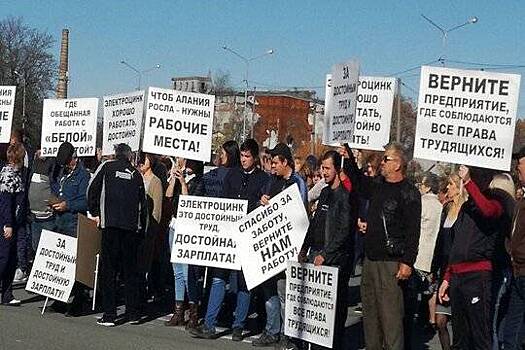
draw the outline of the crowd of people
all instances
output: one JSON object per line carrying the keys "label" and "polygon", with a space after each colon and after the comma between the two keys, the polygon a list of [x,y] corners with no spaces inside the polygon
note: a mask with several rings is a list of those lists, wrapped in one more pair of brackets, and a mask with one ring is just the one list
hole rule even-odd
{"label": "crowd of people", "polygon": [[[339,267],[333,349],[344,349],[346,343],[344,335],[350,299],[348,281],[361,270],[361,293],[364,337],[367,350],[410,349],[416,320],[438,334],[442,349],[521,349],[525,311],[525,208],[521,187],[525,182],[525,147],[516,154],[516,172],[512,174],[465,166],[453,166],[451,172],[442,177],[429,172],[413,180],[407,177],[408,155],[399,143],[389,143],[383,152],[361,152],[345,146],[326,151],[322,156],[295,157],[289,145],[280,143],[271,149],[261,149],[255,140],[247,139],[240,145],[234,141],[226,141],[217,153],[212,169],[206,172],[204,162],[132,151],[127,144],[117,145],[114,156],[79,159],[73,146],[65,141],[54,158],[43,158],[26,145],[22,134],[14,132],[10,144],[0,147],[0,218],[4,233],[0,237],[0,287],[2,305],[17,306],[22,303],[13,294],[13,284],[26,282],[42,230],[46,229],[73,237],[77,236],[78,214],[88,215],[102,231],[100,270],[101,318],[96,322],[106,327],[122,323],[141,324],[150,304],[169,306],[171,315],[165,326],[184,326],[192,336],[205,339],[217,339],[219,317],[231,310],[232,341],[242,341],[249,314],[257,314],[263,332],[252,344],[259,347],[276,346],[283,349],[302,348],[304,343],[284,335],[284,309],[286,301],[286,275],[282,272],[249,291],[243,275],[250,272],[205,267],[170,263],[170,253],[176,233],[170,222],[176,215],[180,195],[216,197],[248,200],[248,212],[268,204],[271,198],[290,186],[297,185],[311,223],[297,258],[300,262]],[[69,303],[54,302],[50,308],[67,316],[82,315],[91,293],[86,286],[76,281]],[[124,296],[125,314],[117,315],[120,294]]]}

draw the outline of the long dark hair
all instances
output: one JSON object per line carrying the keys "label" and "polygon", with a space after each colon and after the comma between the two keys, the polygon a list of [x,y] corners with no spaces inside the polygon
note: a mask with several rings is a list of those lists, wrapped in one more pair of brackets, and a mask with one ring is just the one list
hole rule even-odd
{"label": "long dark hair", "polygon": [[240,165],[240,152],[239,147],[236,141],[230,140],[231,141],[226,141],[222,146],[222,148],[225,152],[227,155],[227,160],[226,164],[223,164],[223,166],[230,168],[236,167]]}

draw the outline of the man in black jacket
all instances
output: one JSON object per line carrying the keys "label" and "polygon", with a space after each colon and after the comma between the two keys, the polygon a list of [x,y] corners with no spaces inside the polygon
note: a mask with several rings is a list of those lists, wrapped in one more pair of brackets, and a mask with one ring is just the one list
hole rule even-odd
{"label": "man in black jacket", "polygon": [[338,267],[338,277],[337,300],[333,349],[341,349],[343,345],[343,336],[348,307],[347,305],[348,285],[353,257],[353,239],[357,222],[358,207],[355,195],[344,188],[339,177],[341,166],[341,155],[333,150],[325,153],[322,159],[321,171],[327,185],[321,192],[315,214],[312,219],[298,260],[311,262],[316,266],[324,265]]}
{"label": "man in black jacket", "polygon": [[[204,324],[191,333],[195,336],[201,338],[209,339],[217,337],[215,327],[217,319],[225,294],[226,281],[233,278],[236,282],[237,290],[237,301],[235,311],[235,318],[232,326],[233,330],[232,337],[232,341],[241,341],[243,338],[242,333],[248,313],[250,304],[250,293],[247,288],[242,270],[240,271],[234,271],[216,268],[211,270],[212,280],[210,295]],[[256,161],[259,154],[259,148],[255,140],[251,139],[247,139],[241,146],[240,150],[241,158],[241,167],[236,167],[229,170],[224,180],[222,193],[222,197],[236,199],[244,199],[248,200],[248,213],[254,210],[259,204],[259,196],[263,187],[265,186],[269,179],[269,175],[256,166]]]}
{"label": "man in black jacket", "polygon": [[88,204],[89,210],[102,230],[101,255],[101,289],[103,293],[103,305],[104,313],[97,323],[104,326],[114,326],[116,316],[116,274],[118,266],[122,266],[125,286],[125,294],[126,316],[131,323],[138,323],[140,317],[139,313],[141,282],[137,264],[139,246],[144,236],[144,231],[147,225],[146,198],[143,180],[138,170],[131,165],[131,148],[125,144],[120,144],[115,148],[116,160],[105,162],[99,166],[88,188]]}
{"label": "man in black jacket", "polygon": [[366,346],[368,350],[379,350],[383,349],[404,350],[404,338],[403,323],[404,313],[403,286],[412,273],[412,269],[417,255],[420,231],[421,205],[421,197],[417,189],[406,177],[407,159],[402,146],[396,142],[385,146],[385,151],[381,164],[381,176],[372,179],[360,174],[351,152],[349,162],[352,166],[351,173],[356,183],[356,188],[362,197],[370,201],[366,232],[364,236],[365,252],[361,285],[361,292],[363,307],[363,322]]}

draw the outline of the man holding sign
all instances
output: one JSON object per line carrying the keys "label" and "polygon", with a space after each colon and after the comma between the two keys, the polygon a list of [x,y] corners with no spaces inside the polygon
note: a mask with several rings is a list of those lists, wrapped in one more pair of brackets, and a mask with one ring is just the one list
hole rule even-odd
{"label": "man holding sign", "polygon": [[[279,143],[270,151],[272,158],[272,168],[274,175],[259,202],[267,207],[270,203],[270,199],[292,185],[297,184],[303,202],[306,207],[307,201],[307,192],[305,182],[294,170],[294,160],[290,148],[285,144]],[[269,346],[278,342],[279,338],[279,333],[284,331],[281,325],[281,315],[284,320],[285,291],[286,283],[284,273],[281,273],[263,282],[260,287],[264,296],[267,317],[266,328],[260,338],[256,339],[253,343],[254,346]],[[286,341],[284,335],[282,335],[282,342]]]}
{"label": "man holding sign", "polygon": [[311,262],[316,266],[324,265],[338,267],[338,279],[337,292],[337,298],[335,324],[333,332],[333,349],[341,349],[345,323],[347,316],[347,291],[353,257],[353,239],[357,222],[357,202],[355,196],[344,188],[339,177],[342,158],[338,152],[333,150],[325,153],[322,160],[321,168],[324,180],[328,186],[322,190],[314,217],[311,221],[299,258],[301,262]]}

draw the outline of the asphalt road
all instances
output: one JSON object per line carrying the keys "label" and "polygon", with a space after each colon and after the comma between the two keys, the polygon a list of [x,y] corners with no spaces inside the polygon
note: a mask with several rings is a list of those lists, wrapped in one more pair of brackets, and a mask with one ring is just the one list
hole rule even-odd
{"label": "asphalt road", "polygon": [[[205,340],[192,338],[182,327],[167,327],[163,325],[164,320],[169,319],[169,315],[161,315],[157,318],[152,318],[139,325],[124,324],[111,328],[102,327],[96,324],[96,320],[101,314],[93,314],[68,319],[61,314],[46,311],[43,317],[39,314],[44,301],[42,297],[29,294],[20,287],[15,290],[15,296],[23,301],[22,306],[16,307],[0,306],[0,350],[12,350],[65,349],[69,350],[84,349],[108,350],[119,349],[139,350],[186,349],[233,349],[237,350],[248,349],[254,349],[250,342],[256,335],[248,335],[242,343],[231,341],[230,335],[223,329],[219,329],[222,336],[215,340]],[[353,303],[346,323],[345,348],[352,350],[363,349],[361,318],[361,314],[355,311],[357,305]],[[419,329],[414,329],[414,336],[413,349],[417,350],[428,349],[441,349],[437,336],[426,333]],[[350,280],[350,294],[355,295],[359,285],[359,278]]]}
{"label": "asphalt road", "polygon": [[46,312],[43,317],[39,314],[44,301],[40,298],[36,298],[22,290],[15,290],[15,296],[25,301],[21,307],[0,306],[0,350],[13,350],[66,349],[70,350],[83,349],[111,350],[118,349],[156,350],[169,349],[253,349],[247,338],[243,343],[232,342],[228,336],[215,340],[208,340],[194,339],[182,328],[165,327],[162,322],[167,316],[138,325],[124,324],[116,327],[108,328],[97,325],[96,320],[100,314],[71,318],[66,318],[62,314]]}

